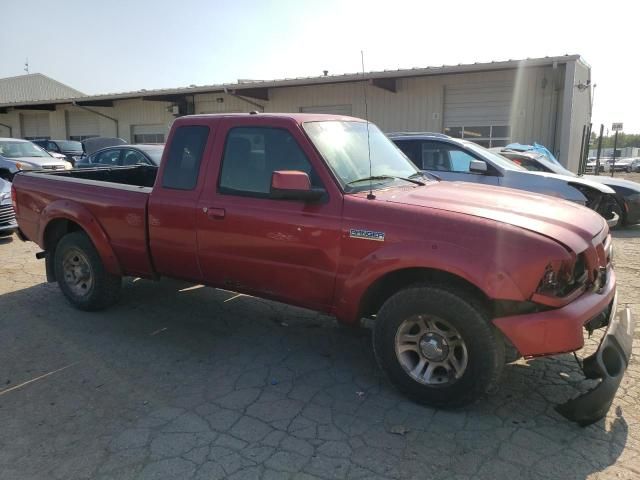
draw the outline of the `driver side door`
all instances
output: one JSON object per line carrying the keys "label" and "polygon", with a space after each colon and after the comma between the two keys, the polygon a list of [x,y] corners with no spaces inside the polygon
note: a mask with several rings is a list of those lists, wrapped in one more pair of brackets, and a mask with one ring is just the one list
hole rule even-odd
{"label": "driver side door", "polygon": [[[297,131],[258,124],[254,126],[229,124],[233,127],[221,130],[219,143],[215,155],[221,162],[209,162],[217,168],[208,170],[205,188],[200,198],[197,214],[198,255],[203,278],[210,284],[325,311],[331,305],[337,268],[342,197],[328,187],[327,182],[318,176],[318,157]],[[326,188],[325,199],[315,202],[270,198],[271,179],[273,171],[292,170],[308,173],[312,186]]]}

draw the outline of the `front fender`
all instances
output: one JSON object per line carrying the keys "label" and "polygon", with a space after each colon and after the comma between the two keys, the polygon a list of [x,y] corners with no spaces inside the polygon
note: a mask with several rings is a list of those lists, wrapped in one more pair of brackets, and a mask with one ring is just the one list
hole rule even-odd
{"label": "front fender", "polygon": [[76,202],[61,199],[48,204],[42,211],[39,217],[38,231],[37,236],[39,245],[46,249],[45,240],[45,233],[47,228],[53,220],[64,219],[74,222],[79,225],[89,237],[96,248],[106,270],[110,273],[116,275],[122,275],[122,269],[118,259],[103,228],[93,214],[84,206]]}
{"label": "front fender", "polygon": [[479,254],[459,245],[439,241],[435,242],[403,242],[382,247],[360,261],[343,282],[337,296],[336,309],[336,317],[346,323],[358,322],[361,302],[368,288],[387,274],[409,268],[422,268],[443,271],[461,278],[483,291],[488,298],[520,301],[525,300],[523,294],[507,273],[487,255]]}

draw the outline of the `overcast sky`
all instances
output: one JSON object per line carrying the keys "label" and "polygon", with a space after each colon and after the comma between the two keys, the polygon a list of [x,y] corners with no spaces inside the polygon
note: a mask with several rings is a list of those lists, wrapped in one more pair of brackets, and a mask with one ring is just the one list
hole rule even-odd
{"label": "overcast sky", "polygon": [[360,70],[360,49],[365,51],[366,70],[393,69],[571,54],[580,54],[592,67],[592,81],[596,84],[593,123],[624,122],[625,132],[640,133],[640,75],[638,19],[638,0],[598,3],[555,0],[467,1],[378,1],[301,0],[287,1],[105,0],[0,0],[0,78],[22,74],[27,56],[31,72],[41,72],[88,94],[229,82],[244,79],[268,79],[322,74],[324,68],[335,74]]}

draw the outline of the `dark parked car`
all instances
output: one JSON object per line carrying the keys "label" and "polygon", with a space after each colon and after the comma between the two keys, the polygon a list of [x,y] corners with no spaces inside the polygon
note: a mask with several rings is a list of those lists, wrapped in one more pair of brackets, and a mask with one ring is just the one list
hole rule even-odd
{"label": "dark parked car", "polygon": [[69,162],[73,165],[83,156],[83,148],[81,143],[77,141],[67,140],[34,140],[33,142],[46,150],[50,153],[55,153],[64,155]]}
{"label": "dark parked car", "polygon": [[137,145],[125,145],[113,146],[101,149],[83,158],[75,167],[79,168],[114,166],[148,165],[158,166],[164,149],[164,145],[155,145],[139,144]]}
{"label": "dark parked car", "polygon": [[117,137],[91,137],[86,139],[81,142],[83,151],[84,153],[83,157],[90,155],[97,151],[107,147],[124,145],[128,143],[124,139]]}
{"label": "dark parked car", "polygon": [[0,178],[0,237],[4,237],[12,234],[18,227],[16,220],[11,198],[11,183]]}
{"label": "dark parked car", "polygon": [[543,155],[532,152],[513,151],[508,149],[502,149],[498,152],[518,165],[531,171],[548,172],[578,178],[584,178],[593,181],[599,182],[609,187],[615,191],[615,196],[617,203],[612,210],[620,217],[619,226],[640,223],[640,184],[628,180],[617,178],[613,178],[607,175],[585,175],[580,177],[558,164],[549,160]]}

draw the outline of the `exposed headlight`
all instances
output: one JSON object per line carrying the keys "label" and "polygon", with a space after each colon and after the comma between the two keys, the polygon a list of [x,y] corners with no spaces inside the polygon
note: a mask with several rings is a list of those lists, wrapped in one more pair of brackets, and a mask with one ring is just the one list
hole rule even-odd
{"label": "exposed headlight", "polygon": [[569,261],[548,262],[537,289],[537,293],[550,296],[563,297],[567,295],[586,282],[588,276],[583,255],[579,255],[575,262]]}
{"label": "exposed headlight", "polygon": [[70,162],[66,161],[64,161],[65,170],[70,170],[74,167],[73,166]]}

